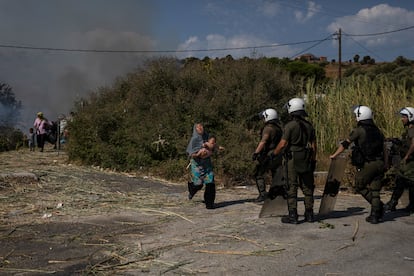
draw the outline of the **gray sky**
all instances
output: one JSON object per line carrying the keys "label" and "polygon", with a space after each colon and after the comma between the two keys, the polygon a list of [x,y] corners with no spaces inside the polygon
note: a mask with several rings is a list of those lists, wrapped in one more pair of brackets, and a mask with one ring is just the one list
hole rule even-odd
{"label": "gray sky", "polygon": [[[150,25],[151,6],[139,1],[58,1],[53,0],[23,1],[0,1],[0,45],[15,45],[31,47],[61,48],[68,49],[99,49],[103,50],[118,49],[132,49],[149,50],[153,48],[153,41],[149,35]],[[22,120],[18,127],[25,131],[32,125],[37,112],[42,111],[48,119],[55,120],[61,114],[68,114],[75,101],[86,96],[98,87],[110,85],[117,76],[121,76],[134,69],[145,56],[135,54],[66,52],[41,50],[43,51],[4,48],[0,48],[0,81],[6,82],[12,87],[17,99],[22,101],[23,107]]]}
{"label": "gray sky", "polygon": [[[369,55],[377,61],[391,61],[400,55],[414,60],[414,0],[369,0],[359,1],[325,0],[306,1],[302,0],[0,0],[0,81],[8,83],[12,87],[17,99],[22,101],[23,107],[22,121],[19,126],[23,131],[31,126],[37,111],[43,111],[47,118],[54,120],[61,114],[68,114],[75,101],[100,87],[111,85],[116,77],[131,71],[151,55],[142,53],[99,53],[67,51],[24,49],[18,47],[33,47],[37,48],[138,51],[180,51],[163,54],[182,58],[191,56],[198,57],[223,57],[229,54],[236,58],[247,56],[287,57],[292,58],[305,51],[332,59],[337,59],[338,47],[334,34],[341,28],[343,32],[342,47],[342,60],[350,60],[356,54],[362,56]],[[303,44],[294,43],[324,40],[320,43],[310,42]],[[393,32],[408,27],[405,31]],[[363,36],[377,33],[381,35]]]}

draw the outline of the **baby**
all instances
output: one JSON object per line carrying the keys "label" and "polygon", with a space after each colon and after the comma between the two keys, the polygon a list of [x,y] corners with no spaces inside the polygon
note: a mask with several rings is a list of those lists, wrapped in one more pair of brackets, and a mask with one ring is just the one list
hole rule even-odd
{"label": "baby", "polygon": [[217,148],[216,141],[216,137],[214,136],[210,136],[208,140],[208,141],[203,143],[203,147],[198,151],[198,156],[201,158],[206,158],[211,156],[216,149]]}
{"label": "baby", "polygon": [[203,143],[203,147],[199,150],[197,155],[201,158],[205,158],[210,157],[213,153],[217,151],[217,150],[220,151],[224,150],[224,147],[220,146],[217,145],[216,141],[216,137],[213,135],[211,135],[208,140],[208,141]]}

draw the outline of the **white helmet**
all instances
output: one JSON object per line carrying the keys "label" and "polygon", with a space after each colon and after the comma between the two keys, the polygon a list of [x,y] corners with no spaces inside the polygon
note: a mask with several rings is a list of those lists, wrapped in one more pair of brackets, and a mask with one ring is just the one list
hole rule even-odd
{"label": "white helmet", "polygon": [[408,118],[409,122],[413,122],[414,120],[414,108],[412,107],[405,107],[401,109],[399,113],[402,115],[406,115]]}
{"label": "white helmet", "polygon": [[291,98],[287,104],[287,109],[289,114],[296,111],[304,111],[301,113],[305,113],[305,101],[301,98]]}
{"label": "white helmet", "polygon": [[373,118],[373,114],[371,109],[369,107],[361,105],[355,107],[353,112],[355,113],[356,117],[356,118],[358,122],[362,120],[372,119]]}
{"label": "white helmet", "polygon": [[264,118],[265,122],[269,122],[267,121],[278,119],[278,115],[276,110],[272,109],[268,109],[264,110],[261,114],[262,118]]}

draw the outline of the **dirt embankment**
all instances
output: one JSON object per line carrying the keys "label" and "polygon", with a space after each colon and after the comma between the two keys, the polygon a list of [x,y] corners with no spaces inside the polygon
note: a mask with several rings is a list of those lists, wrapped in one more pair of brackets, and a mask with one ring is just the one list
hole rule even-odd
{"label": "dirt embankment", "polygon": [[[202,191],[191,200],[187,200],[186,183],[170,183],[143,177],[105,171],[96,168],[75,166],[67,163],[65,153],[47,149],[44,153],[24,151],[0,153],[0,275],[198,275],[403,275],[410,275],[414,268],[413,232],[414,228],[414,217],[401,211],[386,215],[385,223],[372,225],[364,221],[369,211],[368,205],[360,196],[343,192],[339,194],[335,210],[330,216],[314,223],[302,223],[298,225],[284,225],[277,217],[257,218],[262,206],[251,202],[257,195],[256,188],[247,186],[224,189],[219,185],[217,195],[217,209],[206,210],[202,202]],[[316,190],[315,211],[319,208],[321,188]],[[300,197],[299,210],[303,215],[303,201]],[[389,193],[383,193],[384,200],[389,199]]]}

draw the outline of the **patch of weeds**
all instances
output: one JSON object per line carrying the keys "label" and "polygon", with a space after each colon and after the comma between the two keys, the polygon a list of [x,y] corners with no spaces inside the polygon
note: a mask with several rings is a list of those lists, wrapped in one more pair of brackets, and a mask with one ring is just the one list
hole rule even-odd
{"label": "patch of weeds", "polygon": [[319,225],[320,223],[319,227],[320,229],[324,229],[328,228],[329,229],[334,229],[335,227],[334,225],[323,221],[319,221]]}

